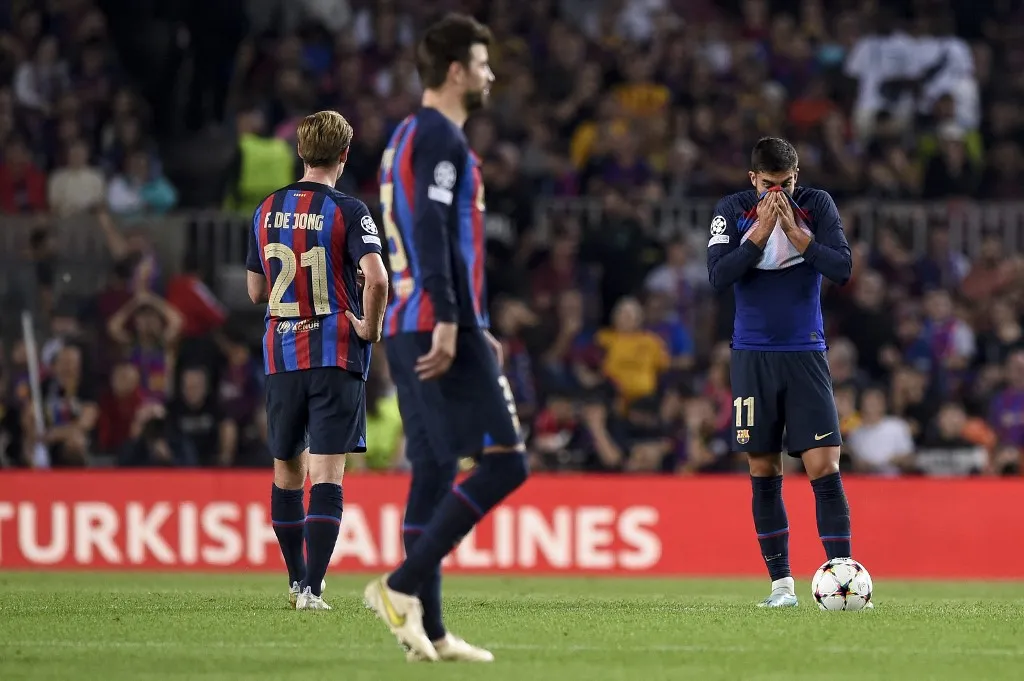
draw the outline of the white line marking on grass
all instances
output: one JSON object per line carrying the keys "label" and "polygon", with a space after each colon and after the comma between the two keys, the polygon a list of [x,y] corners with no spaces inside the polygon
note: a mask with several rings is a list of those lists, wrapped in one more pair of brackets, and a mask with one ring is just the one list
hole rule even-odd
{"label": "white line marking on grass", "polygon": [[[77,641],[55,640],[24,640],[20,641],[0,641],[0,649],[28,648],[116,650],[149,649],[297,649],[306,647],[307,643],[284,641],[262,641],[240,642],[214,641],[201,642],[187,641]],[[776,649],[772,646],[673,644],[621,644],[599,645],[577,644],[556,645],[544,644],[507,644],[495,643],[484,647],[496,650],[559,653],[589,652],[666,653],[733,654],[759,653]],[[822,652],[841,654],[912,656],[922,655],[952,657],[976,655],[998,657],[1024,657],[1024,648],[916,647],[887,648],[848,646],[824,646]],[[358,644],[342,642],[338,646],[338,651],[355,650],[389,650],[387,645]]]}

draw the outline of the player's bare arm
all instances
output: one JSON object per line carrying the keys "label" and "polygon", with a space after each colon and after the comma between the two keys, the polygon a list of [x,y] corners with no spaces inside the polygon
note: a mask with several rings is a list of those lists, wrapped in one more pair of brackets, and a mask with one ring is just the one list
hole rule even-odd
{"label": "player's bare arm", "polygon": [[247,291],[251,301],[257,305],[265,304],[269,300],[266,279],[264,274],[247,271]]}
{"label": "player's bare arm", "polygon": [[383,321],[388,295],[388,275],[380,254],[376,253],[369,253],[360,258],[359,265],[364,280],[363,291],[363,304],[364,316],[361,320],[351,310],[346,310],[345,314],[351,323],[358,336],[367,342],[376,343],[381,340],[383,328]]}

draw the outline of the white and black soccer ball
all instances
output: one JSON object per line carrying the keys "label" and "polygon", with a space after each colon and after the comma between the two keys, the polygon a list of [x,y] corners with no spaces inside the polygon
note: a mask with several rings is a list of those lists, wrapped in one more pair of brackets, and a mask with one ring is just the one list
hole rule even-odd
{"label": "white and black soccer ball", "polygon": [[820,609],[828,611],[858,611],[866,608],[872,597],[873,587],[871,576],[862,564],[850,558],[835,558],[828,561],[817,570],[812,581],[812,594]]}

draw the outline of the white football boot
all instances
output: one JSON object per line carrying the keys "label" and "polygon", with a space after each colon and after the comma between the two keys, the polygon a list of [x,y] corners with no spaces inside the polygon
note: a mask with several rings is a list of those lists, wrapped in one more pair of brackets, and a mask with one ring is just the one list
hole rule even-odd
{"label": "white football boot", "polygon": [[364,604],[370,609],[385,623],[401,644],[411,651],[422,657],[424,661],[435,661],[439,659],[438,652],[425,633],[422,620],[422,604],[416,596],[401,593],[393,590],[387,584],[387,574],[367,584],[364,590]]}
{"label": "white football boot", "polygon": [[787,577],[772,582],[772,591],[770,595],[758,604],[758,607],[765,608],[777,608],[798,607],[798,599],[795,593],[795,583],[793,577]]}
{"label": "white football boot", "polygon": [[[470,644],[457,636],[447,633],[444,639],[432,642],[440,661],[453,662],[494,662],[494,656],[490,651]],[[418,662],[427,660],[413,650],[409,649],[406,655],[407,662]]]}
{"label": "white football boot", "polygon": [[[289,590],[289,601],[292,608],[296,608],[298,599],[302,590],[299,582],[293,582]],[[321,586],[321,597],[326,588],[326,581],[322,579]]]}
{"label": "white football boot", "polygon": [[331,606],[324,601],[322,597],[313,594],[310,587],[307,586],[298,596],[296,602],[296,610],[331,610]]}

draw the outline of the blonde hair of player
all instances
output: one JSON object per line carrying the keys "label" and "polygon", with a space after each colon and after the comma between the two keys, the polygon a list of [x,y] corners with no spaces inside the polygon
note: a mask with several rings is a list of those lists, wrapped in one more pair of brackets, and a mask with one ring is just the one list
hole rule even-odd
{"label": "blonde hair of player", "polygon": [[330,182],[324,182],[332,185],[337,182],[343,170],[354,134],[353,126],[337,111],[323,110],[306,116],[297,126],[297,153],[303,161],[305,169],[304,180],[323,181],[322,175],[334,176]]}

